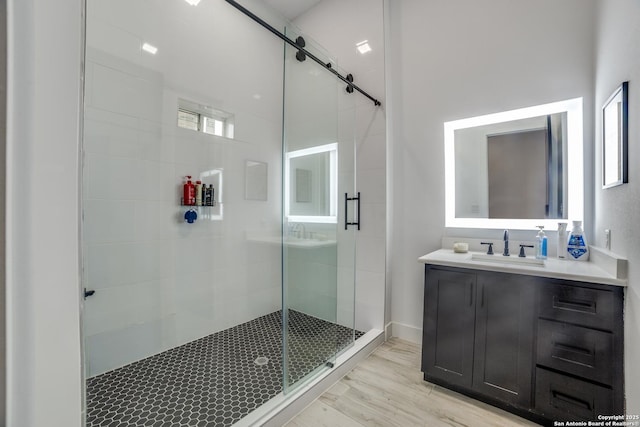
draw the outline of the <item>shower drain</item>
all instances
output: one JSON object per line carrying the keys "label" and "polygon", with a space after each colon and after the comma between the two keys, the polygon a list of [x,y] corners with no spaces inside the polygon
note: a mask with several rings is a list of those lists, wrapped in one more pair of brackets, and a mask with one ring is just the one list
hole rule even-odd
{"label": "shower drain", "polygon": [[259,356],[261,357],[256,358],[254,362],[256,365],[261,366],[266,365],[269,361],[269,359],[268,358],[264,356]]}

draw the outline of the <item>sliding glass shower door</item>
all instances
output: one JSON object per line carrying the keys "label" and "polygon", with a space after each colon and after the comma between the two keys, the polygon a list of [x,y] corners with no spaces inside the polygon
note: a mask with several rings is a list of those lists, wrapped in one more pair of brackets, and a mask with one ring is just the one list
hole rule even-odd
{"label": "sliding glass shower door", "polygon": [[[355,196],[354,97],[345,91],[347,85],[309,57],[303,62],[300,53],[225,1],[191,3],[183,1],[87,0],[83,155],[83,278],[86,295],[82,308],[86,389],[86,426],[145,425],[170,419],[182,425],[204,419],[211,425],[230,426],[266,402],[334,365],[337,355],[354,342],[354,265],[356,225],[345,228],[345,222],[358,222]],[[257,0],[244,0],[242,4],[281,30],[286,21]],[[335,71],[337,64],[307,37],[306,49]],[[295,40],[299,34],[287,28],[287,35]]]}
{"label": "sliding glass shower door", "polygon": [[283,186],[283,352],[283,369],[285,393],[319,372],[332,367],[339,352],[354,342],[354,299],[355,225],[345,227],[345,222],[356,222],[358,200],[347,200],[355,197],[353,96],[346,92],[346,86],[332,72],[312,59],[311,54],[335,70],[338,65],[308,37],[301,38],[296,29],[289,27],[286,32],[287,36],[305,48],[309,55],[293,46],[285,45],[284,67]]}

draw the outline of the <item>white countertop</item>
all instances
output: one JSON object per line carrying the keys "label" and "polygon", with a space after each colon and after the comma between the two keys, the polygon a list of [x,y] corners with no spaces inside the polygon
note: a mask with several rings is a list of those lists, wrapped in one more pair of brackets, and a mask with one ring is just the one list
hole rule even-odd
{"label": "white countertop", "polygon": [[[618,278],[601,267],[596,263],[589,261],[585,262],[548,258],[542,266],[535,265],[507,264],[497,261],[471,259],[473,252],[461,253],[456,253],[451,249],[440,249],[418,258],[418,262],[429,264],[480,270],[502,272],[542,277],[563,279],[619,286],[627,286],[627,280]],[[496,258],[503,257],[499,254],[495,254]]]}

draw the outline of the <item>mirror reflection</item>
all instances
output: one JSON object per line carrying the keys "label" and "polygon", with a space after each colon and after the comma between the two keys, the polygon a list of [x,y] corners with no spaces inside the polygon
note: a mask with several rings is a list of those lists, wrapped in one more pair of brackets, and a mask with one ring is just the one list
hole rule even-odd
{"label": "mirror reflection", "polygon": [[445,163],[446,227],[514,228],[527,229],[543,224],[546,229],[556,230],[558,219],[582,219],[583,211],[582,98],[570,100],[453,121],[445,123]]}
{"label": "mirror reflection", "polygon": [[455,181],[456,205],[455,217],[502,218],[527,219],[546,218],[565,219],[566,190],[566,112],[455,130],[455,156],[456,172]]}
{"label": "mirror reflection", "polygon": [[300,222],[315,222],[334,223],[338,220],[336,216],[337,202],[337,144],[334,143],[286,153],[285,174],[285,209],[289,221]]}

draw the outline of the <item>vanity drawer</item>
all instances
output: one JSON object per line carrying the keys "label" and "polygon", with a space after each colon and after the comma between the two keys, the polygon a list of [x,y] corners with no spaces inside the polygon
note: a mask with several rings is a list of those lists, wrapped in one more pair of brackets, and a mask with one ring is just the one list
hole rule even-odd
{"label": "vanity drawer", "polygon": [[611,389],[597,385],[571,377],[538,368],[536,372],[536,380],[535,407],[537,411],[549,419],[562,420],[596,420],[598,414],[615,414],[620,412],[615,410],[613,400],[613,393]]}
{"label": "vanity drawer", "polygon": [[610,290],[598,289],[576,286],[559,282],[546,282],[542,287],[540,294],[540,316],[549,319],[567,322],[609,331],[613,330],[614,324],[614,293]]}
{"label": "vanity drawer", "polygon": [[612,367],[616,361],[614,355],[614,337],[611,333],[548,320],[539,319],[538,327],[537,364],[608,385],[612,385],[613,380],[612,376],[614,371]]}

